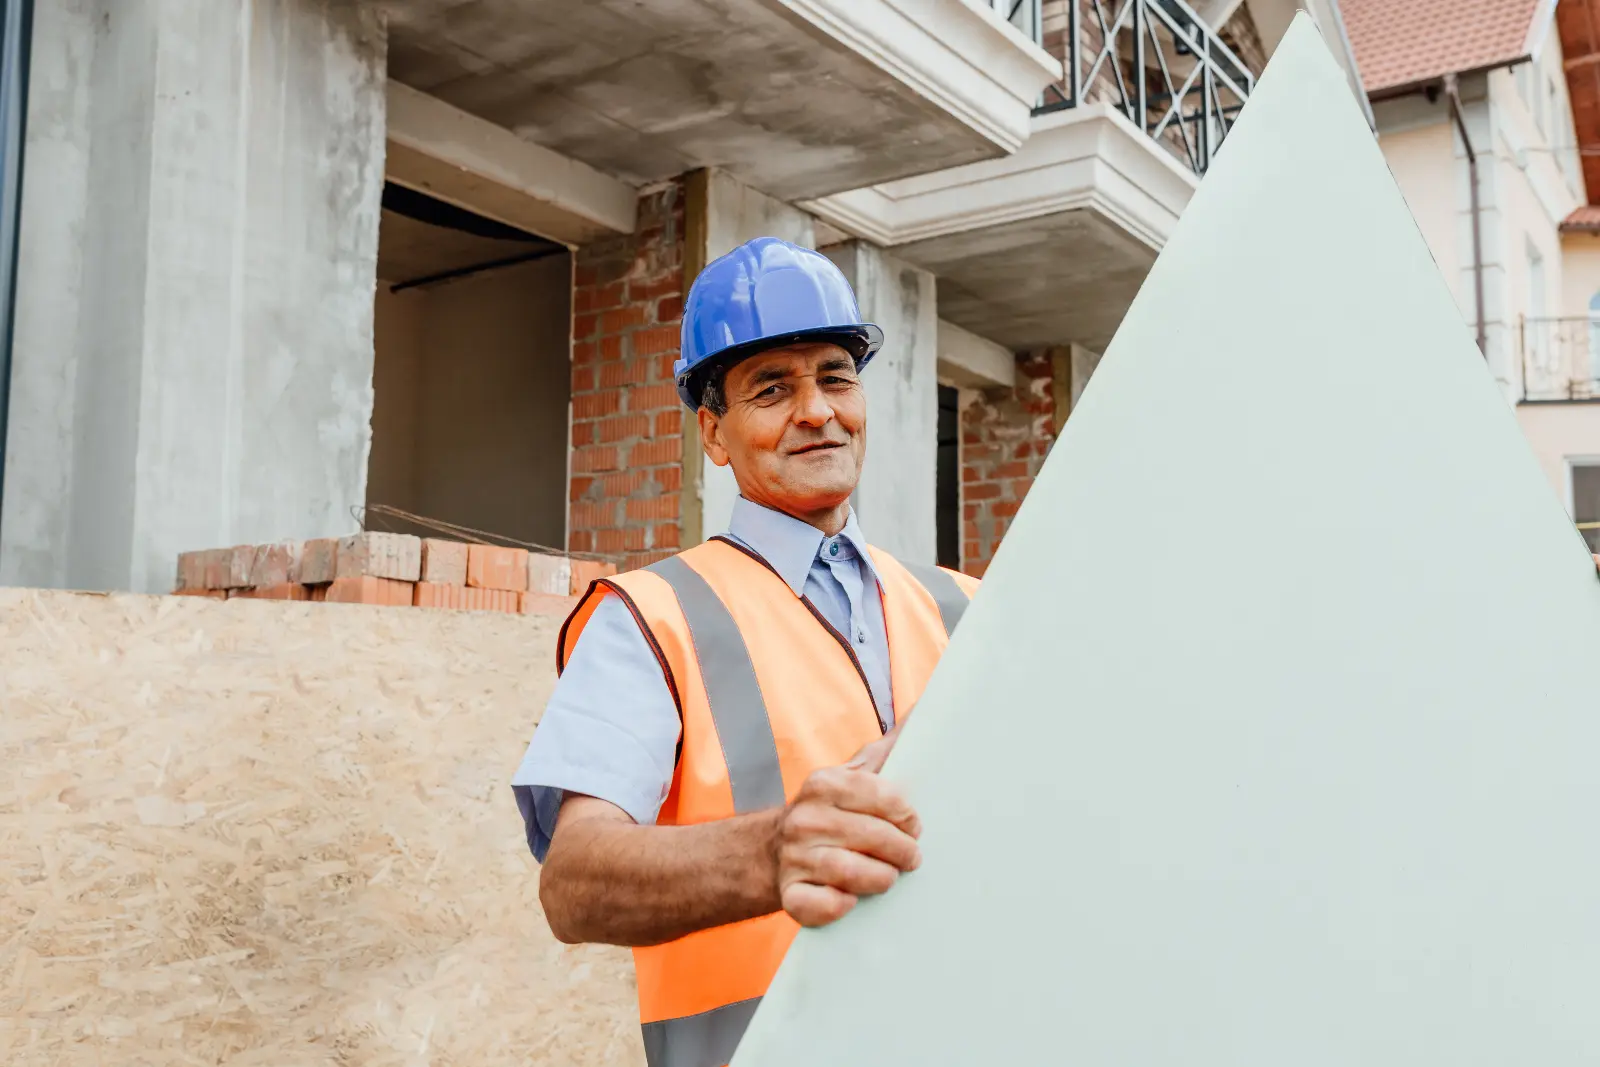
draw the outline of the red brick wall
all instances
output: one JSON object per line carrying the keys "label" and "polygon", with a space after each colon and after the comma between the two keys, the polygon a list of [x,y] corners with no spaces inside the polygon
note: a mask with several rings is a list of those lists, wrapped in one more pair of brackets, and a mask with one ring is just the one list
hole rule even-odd
{"label": "red brick wall", "polygon": [[960,446],[963,531],[961,558],[962,571],[981,578],[1039,471],[1055,437],[1055,410],[1052,363],[1047,353],[1018,356],[1018,387],[969,394],[963,397]]}
{"label": "red brick wall", "polygon": [[677,358],[684,291],[684,191],[679,182],[641,196],[637,232],[586,246],[577,252],[573,306],[571,470],[568,549],[577,552],[599,552],[618,556],[625,570],[642,566],[678,551],[680,539],[679,513],[683,447],[683,411],[673,386],[672,363]]}

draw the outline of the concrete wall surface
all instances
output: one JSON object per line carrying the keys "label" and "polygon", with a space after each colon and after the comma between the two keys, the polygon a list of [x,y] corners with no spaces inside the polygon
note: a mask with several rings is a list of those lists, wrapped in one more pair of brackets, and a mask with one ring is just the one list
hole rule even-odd
{"label": "concrete wall surface", "polygon": [[1570,513],[1572,505],[1569,465],[1574,461],[1590,463],[1600,462],[1600,403],[1559,403],[1521,404],[1516,410],[1518,422],[1553,490]]}
{"label": "concrete wall surface", "polygon": [[3,511],[0,515],[0,584],[59,586],[67,583],[67,536],[79,354],[79,310],[84,285],[91,143],[89,122],[96,37],[94,23],[102,0],[45,0],[35,6],[21,227],[19,234],[19,269]]}
{"label": "concrete wall surface", "polygon": [[[814,221],[812,216],[788,204],[747,187],[725,173],[711,171],[706,184],[705,263],[721,257],[748,240],[763,236],[777,237],[807,247],[814,247]],[[701,516],[703,537],[709,537],[726,531],[739,490],[730,469],[718,467],[702,456]]]}
{"label": "concrete wall surface", "polygon": [[563,546],[566,537],[572,259],[562,255],[394,295],[380,285],[377,301],[378,333],[369,502],[395,505],[422,515],[549,546]]}
{"label": "concrete wall surface", "polygon": [[868,402],[867,458],[854,503],[867,539],[907,562],[934,563],[937,551],[936,520],[938,325],[935,276],[896,259],[866,242],[852,241],[823,250],[840,268],[855,289],[863,317],[884,329],[885,346],[862,373]]}
{"label": "concrete wall surface", "polygon": [[191,548],[340,533],[354,527],[349,508],[363,501],[371,408],[372,292],[383,168],[385,43],[380,21],[367,7],[326,0],[50,0],[40,5],[25,181],[16,357],[0,583],[145,590],[169,589],[177,552]]}
{"label": "concrete wall surface", "polygon": [[14,771],[0,788],[0,866],[8,882],[0,900],[0,1061],[11,1067],[96,1067],[107,1063],[170,1067],[207,1063],[632,1067],[643,1063],[630,958],[624,949],[562,946],[551,936],[537,897],[538,874],[509,783],[552,687],[558,617],[173,597],[89,596],[50,591],[0,590],[0,755]]}

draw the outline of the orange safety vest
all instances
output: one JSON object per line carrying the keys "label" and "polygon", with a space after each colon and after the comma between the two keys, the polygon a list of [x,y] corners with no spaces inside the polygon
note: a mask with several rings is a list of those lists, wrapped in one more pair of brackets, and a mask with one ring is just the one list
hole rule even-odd
{"label": "orange safety vest", "polygon": [[[619,596],[635,617],[661,666],[680,713],[682,732],[675,777],[657,819],[659,825],[689,825],[784,805],[814,770],[843,763],[883,731],[866,679],[850,644],[806,598],[798,597],[762,557],[730,540],[717,538],[647,568],[592,583],[561,631],[557,670],[563,669],[584,627],[606,592]],[[648,1067],[721,1067],[728,1062],[799,926],[781,910],[766,916],[696,932],[675,941],[634,951]],[[870,551],[881,582],[894,705],[903,717],[918,700],[977,581],[941,568],[904,565],[874,547]]]}

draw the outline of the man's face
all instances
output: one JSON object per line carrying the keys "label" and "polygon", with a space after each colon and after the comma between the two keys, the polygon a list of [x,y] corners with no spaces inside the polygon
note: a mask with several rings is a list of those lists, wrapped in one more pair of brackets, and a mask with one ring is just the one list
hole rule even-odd
{"label": "man's face", "polygon": [[852,356],[836,344],[787,345],[743,360],[730,368],[725,377],[726,413],[718,417],[702,407],[698,417],[706,454],[719,466],[731,465],[742,494],[752,501],[801,517],[837,508],[848,500],[859,480],[865,453],[866,402]]}

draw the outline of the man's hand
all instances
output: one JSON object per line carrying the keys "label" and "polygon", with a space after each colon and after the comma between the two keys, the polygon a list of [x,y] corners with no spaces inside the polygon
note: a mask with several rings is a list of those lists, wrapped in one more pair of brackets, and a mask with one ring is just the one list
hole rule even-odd
{"label": "man's hand", "polygon": [[868,745],[843,766],[820,769],[808,777],[779,820],[775,843],[778,891],[783,909],[803,926],[826,926],[851,911],[860,896],[886,892],[902,873],[916,869],[921,859],[917,841],[921,828],[918,817],[899,790],[878,775],[898,735],[899,724],[886,735]]}

